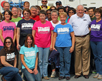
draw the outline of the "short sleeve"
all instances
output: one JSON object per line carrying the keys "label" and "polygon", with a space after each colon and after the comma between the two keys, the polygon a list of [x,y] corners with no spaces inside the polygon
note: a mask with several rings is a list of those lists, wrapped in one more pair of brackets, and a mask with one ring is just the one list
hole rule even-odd
{"label": "short sleeve", "polygon": [[4,21],[0,22],[0,29],[2,29],[2,22]]}
{"label": "short sleeve", "polygon": [[19,21],[17,25],[17,27],[21,28],[21,21]]}
{"label": "short sleeve", "polygon": [[23,54],[24,55],[23,45],[20,49],[20,54]]}
{"label": "short sleeve", "polygon": [[14,22],[14,29],[16,29],[16,24]]}
{"label": "short sleeve", "polygon": [[35,44],[36,52],[40,52],[38,50],[38,48]]}
{"label": "short sleeve", "polygon": [[6,56],[5,51],[5,49],[3,47],[0,52],[0,56]]}
{"label": "short sleeve", "polygon": [[50,21],[51,26],[50,30],[51,28],[51,31],[55,29],[54,28],[51,23]]}
{"label": "short sleeve", "polygon": [[37,25],[36,27],[36,21],[33,26],[32,30],[36,30]]}
{"label": "short sleeve", "polygon": [[55,32],[57,33],[57,26],[55,26],[54,31]]}
{"label": "short sleeve", "polygon": [[71,25],[70,26],[70,32],[73,32],[74,31]]}

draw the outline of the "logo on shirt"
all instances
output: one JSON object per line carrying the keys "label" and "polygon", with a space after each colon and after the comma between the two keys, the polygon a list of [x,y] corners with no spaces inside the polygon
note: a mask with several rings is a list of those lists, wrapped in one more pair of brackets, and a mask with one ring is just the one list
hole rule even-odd
{"label": "logo on shirt", "polygon": [[38,27],[38,33],[42,34],[46,34],[50,32],[50,27],[43,27],[45,28],[41,27]]}
{"label": "logo on shirt", "polygon": [[15,53],[9,53],[11,54],[7,54],[7,61],[11,61],[14,60],[15,56]]}
{"label": "logo on shirt", "polygon": [[14,32],[14,27],[12,26],[3,26],[3,31],[9,30],[13,30]]}
{"label": "logo on shirt", "polygon": [[100,31],[101,24],[95,24],[97,25],[93,24],[91,26],[91,31]]}
{"label": "logo on shirt", "polygon": [[35,51],[31,51],[29,52],[25,52],[25,56],[27,59],[31,59],[35,57],[36,57],[36,55]]}
{"label": "logo on shirt", "polygon": [[33,25],[33,23],[22,23],[22,24],[21,28],[24,29],[32,29]]}
{"label": "logo on shirt", "polygon": [[69,28],[59,28],[57,29],[58,33],[59,34],[68,34],[69,32]]}

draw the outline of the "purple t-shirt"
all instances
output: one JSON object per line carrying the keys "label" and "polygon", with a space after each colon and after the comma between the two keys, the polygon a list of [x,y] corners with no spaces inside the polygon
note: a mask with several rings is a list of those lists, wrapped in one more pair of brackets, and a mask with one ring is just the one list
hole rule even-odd
{"label": "purple t-shirt", "polygon": [[92,41],[96,41],[97,42],[102,41],[102,20],[98,22],[95,21],[97,20],[93,20],[90,25],[91,29],[91,33],[90,40]]}

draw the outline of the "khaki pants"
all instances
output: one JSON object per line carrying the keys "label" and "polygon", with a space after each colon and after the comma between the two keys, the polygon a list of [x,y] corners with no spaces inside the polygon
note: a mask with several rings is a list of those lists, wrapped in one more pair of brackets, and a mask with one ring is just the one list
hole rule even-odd
{"label": "khaki pants", "polygon": [[83,73],[83,75],[88,75],[89,74],[90,62],[90,36],[88,35],[84,37],[75,37],[75,75],[81,75],[82,71]]}

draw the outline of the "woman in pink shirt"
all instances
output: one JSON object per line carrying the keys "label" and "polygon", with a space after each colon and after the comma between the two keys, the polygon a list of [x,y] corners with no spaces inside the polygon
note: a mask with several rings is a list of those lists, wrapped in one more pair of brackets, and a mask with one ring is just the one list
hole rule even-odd
{"label": "woman in pink shirt", "polygon": [[54,29],[50,21],[47,21],[45,20],[46,16],[46,12],[43,10],[41,10],[39,15],[40,19],[40,21],[35,22],[35,23],[32,29],[32,34],[35,40],[35,44],[37,45],[39,52],[39,65],[41,76],[45,77],[43,78],[47,80],[49,79],[48,76],[47,72],[48,62],[49,50],[52,50],[52,44],[53,38],[52,40],[53,36],[53,29]]}
{"label": "woman in pink shirt", "polygon": [[16,27],[15,23],[10,21],[12,17],[12,13],[8,10],[4,12],[4,22],[3,20],[0,24],[0,51],[2,49],[4,45],[3,46],[4,40],[6,37],[11,37],[13,41],[13,44],[15,42],[16,32]]}

